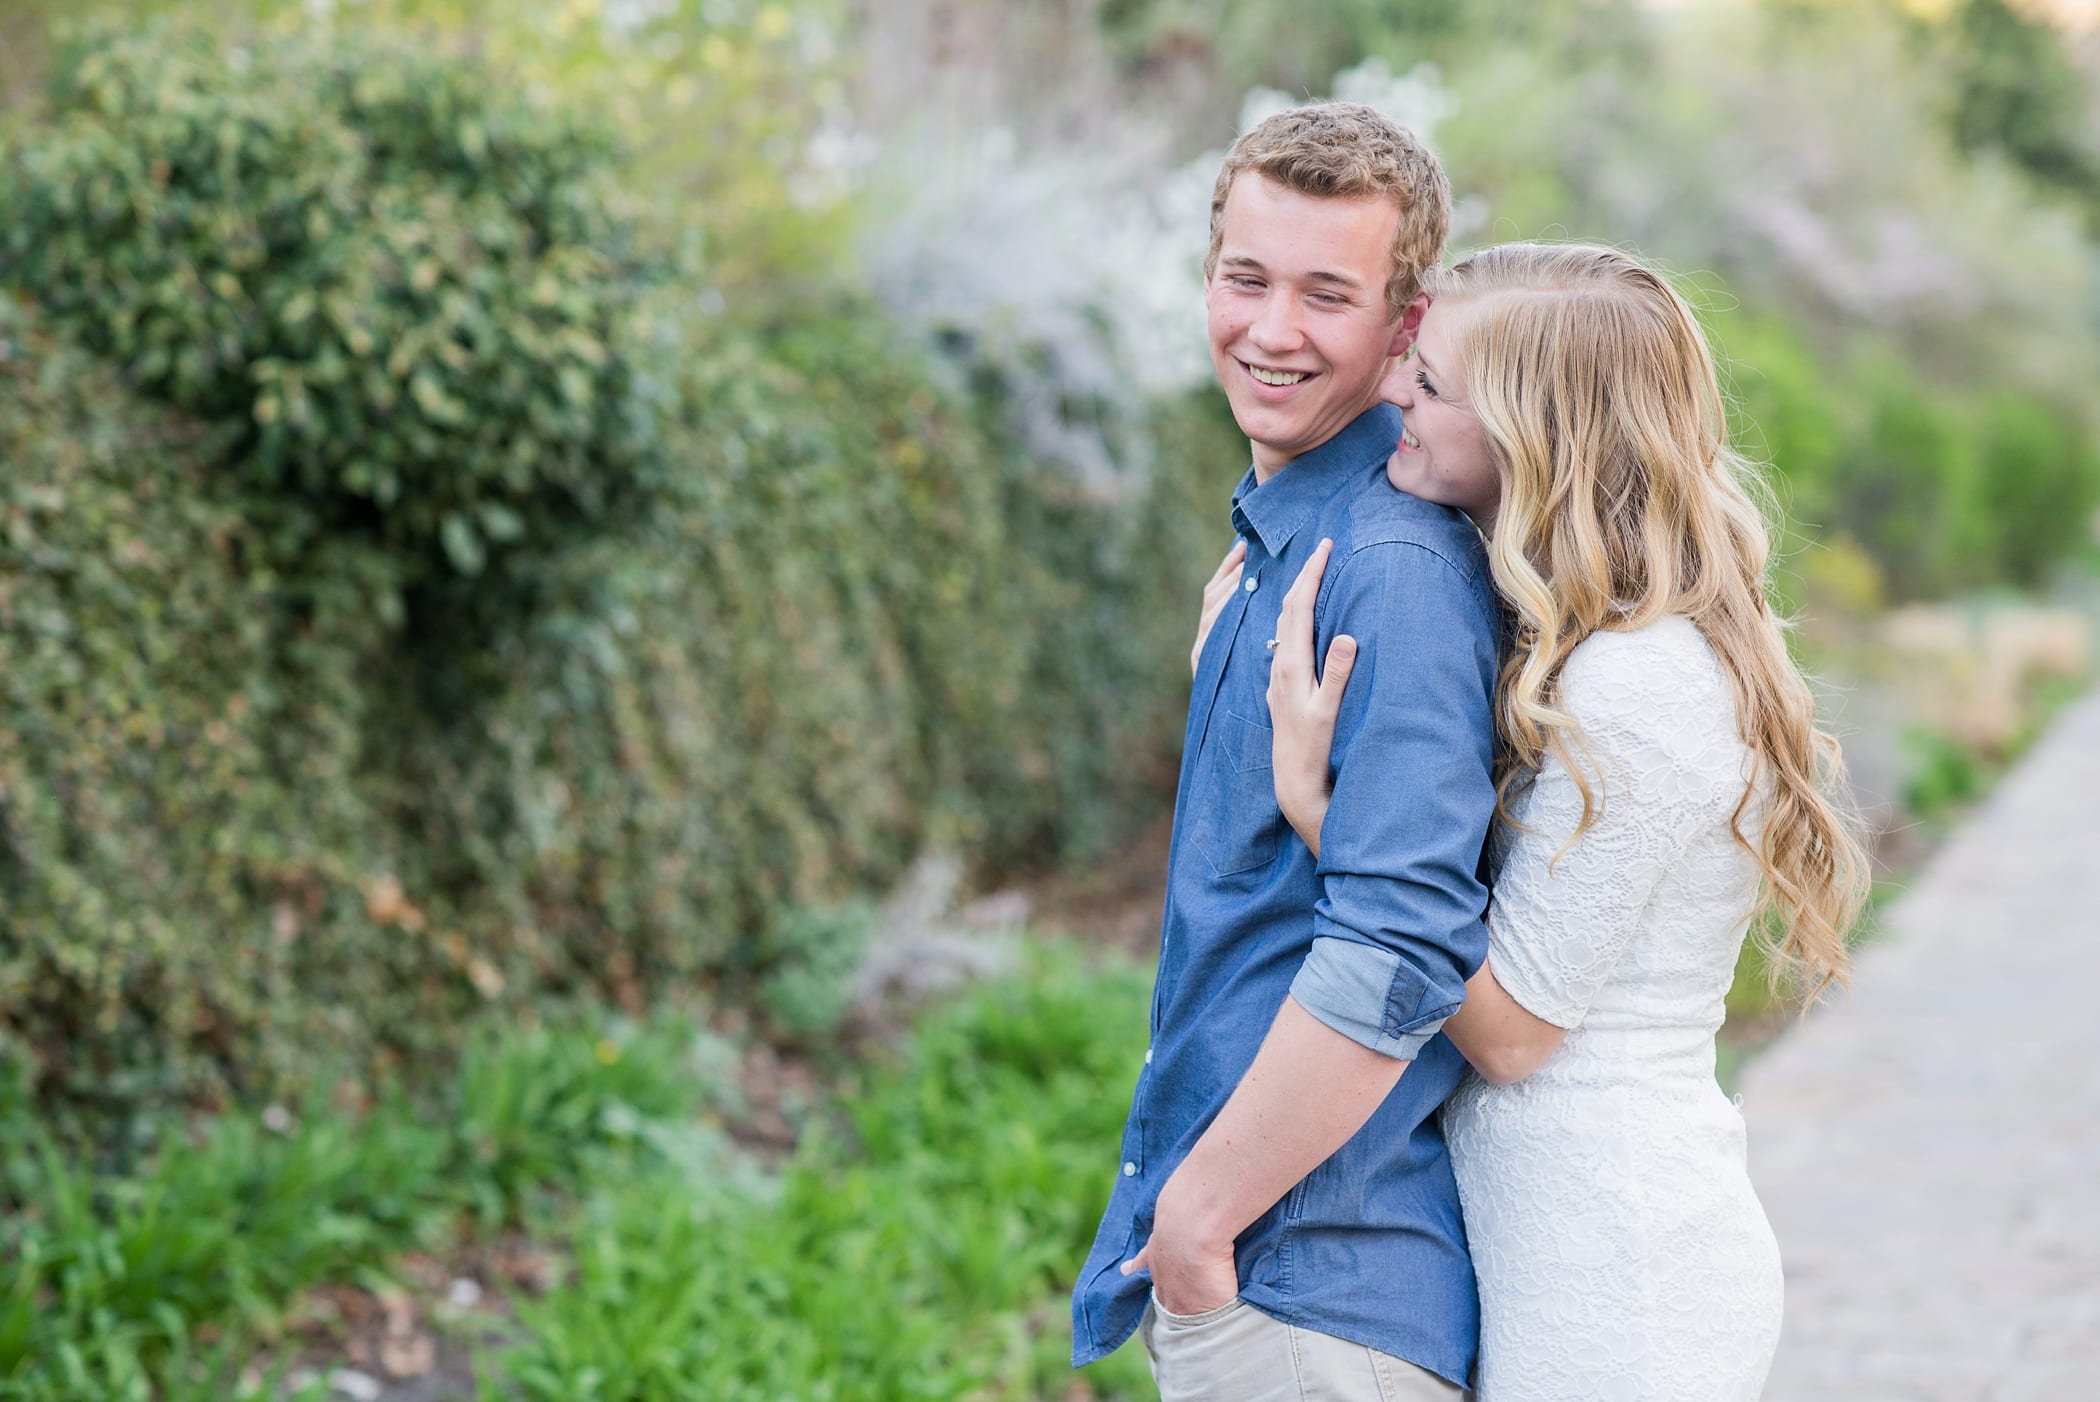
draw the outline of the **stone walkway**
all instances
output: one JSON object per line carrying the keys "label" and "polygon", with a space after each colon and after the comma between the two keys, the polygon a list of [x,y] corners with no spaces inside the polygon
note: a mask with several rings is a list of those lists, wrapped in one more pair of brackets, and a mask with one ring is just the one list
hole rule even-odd
{"label": "stone walkway", "polygon": [[2100,1397],[2100,693],[2071,707],[1887,913],[1888,936],[1862,952],[1850,996],[1810,1017],[1746,1070],[1742,1084],[1753,1175],[1783,1249],[1787,1324],[1765,1402],[2092,1402]]}

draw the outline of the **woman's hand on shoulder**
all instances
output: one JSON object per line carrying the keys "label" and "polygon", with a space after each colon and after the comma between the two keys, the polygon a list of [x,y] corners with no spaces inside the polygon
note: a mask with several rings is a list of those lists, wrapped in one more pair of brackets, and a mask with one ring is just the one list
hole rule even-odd
{"label": "woman's hand on shoulder", "polygon": [[1314,605],[1332,548],[1331,540],[1322,540],[1288,592],[1280,611],[1267,695],[1273,731],[1273,777],[1279,808],[1316,857],[1320,850],[1320,830],[1332,793],[1330,760],[1337,716],[1357,651],[1354,639],[1345,635],[1332,640],[1321,676],[1314,676]]}
{"label": "woman's hand on shoulder", "polygon": [[1238,538],[1234,543],[1204,588],[1198,628],[1190,656],[1192,676],[1199,667],[1201,654],[1209,633],[1225,604],[1239,587],[1246,550],[1246,539]]}

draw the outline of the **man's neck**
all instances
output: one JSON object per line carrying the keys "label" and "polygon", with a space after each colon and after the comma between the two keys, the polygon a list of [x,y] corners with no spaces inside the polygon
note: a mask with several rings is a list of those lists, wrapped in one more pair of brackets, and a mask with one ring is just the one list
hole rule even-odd
{"label": "man's neck", "polygon": [[1257,444],[1250,444],[1257,487],[1265,483],[1298,459],[1317,451],[1336,435],[1330,435],[1319,443],[1309,446],[1294,456],[1286,456]]}
{"label": "man's neck", "polygon": [[1257,488],[1295,462],[1318,451],[1346,430],[1380,401],[1374,399],[1363,405],[1325,438],[1300,450],[1297,454],[1288,456],[1250,440],[1250,449]]}

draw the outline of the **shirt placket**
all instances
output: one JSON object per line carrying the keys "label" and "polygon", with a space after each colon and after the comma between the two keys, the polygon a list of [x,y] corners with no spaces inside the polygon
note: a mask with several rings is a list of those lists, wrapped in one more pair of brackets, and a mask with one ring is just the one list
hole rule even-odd
{"label": "shirt placket", "polygon": [[[1243,645],[1240,636],[1249,608],[1263,586],[1262,574],[1272,560],[1257,535],[1250,530],[1243,533],[1248,548],[1240,590],[1213,623],[1213,634],[1203,650],[1193,685],[1189,724],[1185,733],[1182,780],[1185,787],[1201,758],[1225,678],[1230,671],[1235,652]],[[1143,1172],[1148,1151],[1152,1067],[1161,1032],[1162,1009],[1177,974],[1181,952],[1173,946],[1170,920],[1163,922],[1159,969],[1155,977],[1149,1024],[1150,1035],[1140,1071],[1133,1109],[1136,1133],[1130,1136],[1128,1155],[1120,1166],[1124,1178],[1135,1177]],[[1204,699],[1200,708],[1195,704],[1196,698]]]}

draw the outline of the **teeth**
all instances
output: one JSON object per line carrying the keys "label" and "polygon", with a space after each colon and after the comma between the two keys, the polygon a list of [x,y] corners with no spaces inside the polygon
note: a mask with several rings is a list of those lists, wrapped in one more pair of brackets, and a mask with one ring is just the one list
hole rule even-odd
{"label": "teeth", "polygon": [[1410,430],[1403,428],[1401,439],[1404,444],[1412,449],[1419,450],[1421,446]]}
{"label": "teeth", "polygon": [[1257,381],[1268,385],[1281,387],[1298,384],[1310,376],[1308,372],[1295,372],[1275,371],[1249,365],[1248,370]]}

